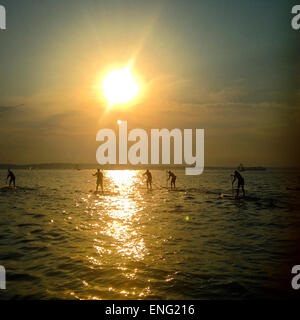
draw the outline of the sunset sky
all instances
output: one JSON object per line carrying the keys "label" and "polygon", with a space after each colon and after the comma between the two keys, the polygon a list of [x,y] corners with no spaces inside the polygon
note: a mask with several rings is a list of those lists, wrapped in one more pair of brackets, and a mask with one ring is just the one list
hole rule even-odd
{"label": "sunset sky", "polygon": [[[222,1],[170,0],[166,1],[118,0],[103,1],[91,0],[43,0],[0,0],[7,10],[7,30],[0,33],[0,163],[14,163],[19,164],[49,162],[95,162],[97,131],[102,128],[115,128],[117,119],[127,120],[131,128],[205,128],[205,165],[236,165],[293,166],[298,165],[299,127],[300,123],[299,108],[299,49],[300,32],[291,29],[291,5],[287,0]],[[140,95],[131,103],[107,109],[107,102],[104,98],[100,86],[103,77],[111,70],[125,67],[132,63],[132,71],[141,87]]]}

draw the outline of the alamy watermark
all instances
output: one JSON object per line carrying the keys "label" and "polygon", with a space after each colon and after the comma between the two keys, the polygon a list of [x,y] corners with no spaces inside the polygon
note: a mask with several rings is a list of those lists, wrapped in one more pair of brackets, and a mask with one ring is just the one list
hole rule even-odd
{"label": "alamy watermark", "polygon": [[292,14],[295,15],[292,19],[291,22],[292,28],[295,30],[299,30],[300,28],[300,5],[295,5],[292,9]]}
{"label": "alamy watermark", "polygon": [[6,10],[4,6],[2,5],[0,5],[0,30],[6,30]]}
{"label": "alamy watermark", "polygon": [[6,273],[5,269],[1,264],[0,267],[0,290],[5,290],[6,288]]}
{"label": "alamy watermark", "polygon": [[[167,129],[151,129],[151,146],[148,140],[148,133],[143,129],[134,129],[127,133],[127,121],[118,121],[119,129],[119,134],[118,163],[117,160],[117,138],[115,132],[111,129],[103,129],[99,130],[96,137],[96,141],[104,142],[98,148],[96,154],[97,162],[102,165],[107,164],[128,164],[128,160],[131,165],[143,164],[145,165],[149,164],[149,158],[148,154],[150,149],[150,162],[152,165],[160,164],[160,149],[161,151],[162,165],[168,165],[171,161],[171,138],[173,138],[174,158],[174,164],[178,165],[183,164],[183,154],[184,156],[184,163],[188,165],[194,165],[194,167],[186,167],[185,170],[186,175],[200,175],[204,169],[204,129],[195,129],[195,141],[194,145],[195,153],[193,157],[193,129],[184,129],[183,132],[179,129],[173,129],[170,131]],[[136,142],[131,146],[128,151],[128,142]],[[160,138],[162,143],[160,145]]]}
{"label": "alamy watermark", "polygon": [[296,290],[300,289],[300,265],[297,265],[293,266],[291,273],[295,275],[292,279],[291,284],[293,289]]}

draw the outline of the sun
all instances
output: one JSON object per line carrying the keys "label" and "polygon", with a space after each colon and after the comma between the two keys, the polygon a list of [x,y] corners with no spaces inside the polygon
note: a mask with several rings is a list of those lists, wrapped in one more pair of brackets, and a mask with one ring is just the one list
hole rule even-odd
{"label": "sun", "polygon": [[130,102],[139,94],[140,88],[138,83],[132,74],[129,66],[125,68],[112,71],[104,78],[101,86],[104,95],[108,102],[110,107],[117,104],[125,104]]}

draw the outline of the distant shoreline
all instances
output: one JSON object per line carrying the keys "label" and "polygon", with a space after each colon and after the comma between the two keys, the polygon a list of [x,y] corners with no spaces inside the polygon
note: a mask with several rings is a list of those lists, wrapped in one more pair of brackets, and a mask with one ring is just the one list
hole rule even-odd
{"label": "distant shoreline", "polygon": [[[194,166],[182,165],[104,165],[84,163],[80,164],[68,163],[41,163],[39,164],[21,164],[23,165],[15,164],[0,164],[0,170],[14,169],[33,170],[78,170],[76,171],[85,170],[90,170],[98,168],[105,170],[142,170],[146,169],[155,170],[165,170],[169,169],[178,170],[183,170],[187,167],[192,167]],[[206,166],[203,170],[233,170],[237,167],[217,166]],[[300,169],[299,167],[263,167],[267,170],[271,169]],[[258,168],[254,166],[249,168],[249,170],[245,170],[246,172],[253,171],[261,171],[259,170],[251,170],[251,168]]]}

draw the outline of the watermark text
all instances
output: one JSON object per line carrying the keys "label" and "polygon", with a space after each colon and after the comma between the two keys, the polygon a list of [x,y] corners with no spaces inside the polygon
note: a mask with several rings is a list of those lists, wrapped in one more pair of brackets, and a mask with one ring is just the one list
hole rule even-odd
{"label": "watermark text", "polygon": [[300,287],[300,265],[296,265],[294,266],[293,267],[291,273],[295,275],[292,279],[291,283],[292,287],[294,290],[298,290]]}
{"label": "watermark text", "polygon": [[300,28],[300,5],[295,5],[292,9],[292,13],[294,16],[291,21],[292,28],[295,30],[299,30]]}
{"label": "watermark text", "polygon": [[6,10],[4,6],[2,5],[0,5],[0,30],[6,30]]}
{"label": "watermark text", "polygon": [[6,288],[6,273],[5,269],[1,264],[0,267],[0,290],[5,290]]}
{"label": "watermark text", "polygon": [[[143,164],[148,165],[150,160],[151,165],[159,165],[157,164],[168,165],[171,163],[171,140],[172,138],[174,151],[173,158],[173,163],[177,165],[183,164],[183,159],[185,164],[194,167],[186,167],[185,170],[186,175],[201,175],[204,169],[204,129],[195,129],[195,140],[193,144],[193,129],[187,129],[182,130],[178,129],[172,129],[171,131],[167,129],[152,129],[150,134],[151,142],[148,141],[148,133],[143,129],[134,129],[127,133],[127,121],[118,121],[119,129],[118,141],[120,146],[117,150],[117,137],[113,129],[103,129],[99,130],[96,137],[96,141],[104,142],[98,148],[96,154],[97,162],[102,165],[107,164],[128,164],[128,160],[131,165]],[[128,150],[128,142],[135,142]],[[162,160],[160,164],[160,156]],[[149,158],[149,151],[151,154]]]}

